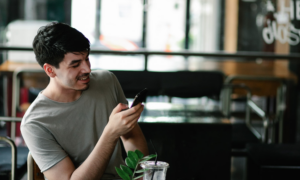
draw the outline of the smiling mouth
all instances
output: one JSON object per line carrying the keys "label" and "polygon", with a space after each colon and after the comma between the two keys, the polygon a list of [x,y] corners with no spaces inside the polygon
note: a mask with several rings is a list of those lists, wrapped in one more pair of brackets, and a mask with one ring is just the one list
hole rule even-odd
{"label": "smiling mouth", "polygon": [[85,80],[89,78],[87,77],[82,77],[84,78],[79,78],[79,80]]}
{"label": "smiling mouth", "polygon": [[82,76],[77,79],[79,80],[85,80],[89,79],[89,75],[84,75],[86,76]]}

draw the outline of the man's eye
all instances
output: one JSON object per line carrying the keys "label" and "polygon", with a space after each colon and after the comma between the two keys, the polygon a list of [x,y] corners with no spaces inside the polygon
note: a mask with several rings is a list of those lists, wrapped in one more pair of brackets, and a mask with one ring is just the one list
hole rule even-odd
{"label": "man's eye", "polygon": [[74,66],[72,67],[75,68],[79,66],[79,64],[78,64]]}

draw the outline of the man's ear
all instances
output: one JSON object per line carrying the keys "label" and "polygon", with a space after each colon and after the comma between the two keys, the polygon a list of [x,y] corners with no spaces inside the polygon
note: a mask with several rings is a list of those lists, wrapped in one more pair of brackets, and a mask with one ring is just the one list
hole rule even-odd
{"label": "man's ear", "polygon": [[56,75],[54,69],[56,68],[51,65],[47,63],[46,62],[43,66],[43,68],[46,73],[50,78],[54,78]]}

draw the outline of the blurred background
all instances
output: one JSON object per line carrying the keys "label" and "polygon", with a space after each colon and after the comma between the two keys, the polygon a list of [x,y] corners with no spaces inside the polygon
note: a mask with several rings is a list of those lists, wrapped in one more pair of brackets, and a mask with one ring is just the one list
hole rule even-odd
{"label": "blurred background", "polygon": [[[297,52],[299,45],[299,18],[297,1],[291,1],[296,5],[290,5],[290,1],[286,0],[210,0],[166,0],[162,2],[154,0],[91,0],[87,1],[75,0],[0,0],[0,41],[1,45],[22,46],[31,46],[30,38],[25,38],[33,34],[42,25],[52,21],[64,22],[80,30],[90,41],[93,49],[125,50],[132,51],[145,48],[148,50],[169,52],[173,51],[188,50],[200,52],[218,52],[222,51],[231,52],[247,51],[262,52],[270,52],[287,54]],[[189,57],[189,58],[169,56],[167,58],[159,56],[150,56],[149,61],[149,70],[153,71],[180,70],[195,70],[201,58]],[[92,67],[106,69],[116,69],[139,70],[143,69],[143,58],[138,56],[134,57],[122,57],[114,56],[113,60],[108,56],[92,56]],[[124,58],[127,63],[122,63]],[[159,60],[160,66],[156,65]],[[25,25],[28,30],[25,32]],[[24,26],[20,31],[20,26]]]}
{"label": "blurred background", "polygon": [[[283,81],[287,87],[283,127],[283,137],[274,137],[268,142],[293,143],[300,144],[299,86],[298,79],[300,75],[299,57],[300,49],[300,1],[296,0],[85,0],[0,0],[0,47],[11,47],[32,48],[32,41],[40,27],[54,21],[62,22],[68,24],[82,32],[90,41],[92,50],[106,50],[112,52],[126,51],[139,52],[160,52],[145,56],[144,54],[90,53],[91,68],[116,71],[175,72],[182,71],[194,72],[201,71],[222,71],[226,77],[233,75],[269,78],[277,78]],[[0,116],[12,116],[12,85],[13,73],[19,67],[37,67],[33,51],[15,51],[0,49],[1,76],[0,81]],[[28,107],[42,89],[46,87],[48,80],[46,76],[24,71],[21,77],[16,116],[21,118]],[[240,80],[236,83],[243,83],[250,87],[253,96],[251,98],[260,108],[273,116],[277,116],[278,84],[262,82],[258,83]],[[173,104],[196,105],[207,110],[222,109],[220,98],[201,97],[191,98],[175,98],[171,99]],[[231,106],[233,111],[237,112],[236,118],[230,118],[231,122],[237,122],[244,121],[238,113],[244,112],[246,108],[244,104],[245,94],[235,91],[231,97],[235,100]],[[245,157],[232,159],[231,173],[231,179],[246,179],[246,169]],[[147,102],[160,102],[169,103],[170,99],[166,96],[153,96],[147,98]],[[1,121],[0,135],[10,135],[11,126]],[[201,53],[210,55],[186,55],[162,54],[176,52]],[[25,145],[17,128],[16,145]],[[261,133],[263,121],[256,121],[255,128]],[[152,104],[152,107],[167,107]],[[227,53],[233,56],[221,57]],[[263,58],[270,55],[272,58]],[[130,96],[129,101],[133,101]],[[207,83],[211,80],[207,79]]]}

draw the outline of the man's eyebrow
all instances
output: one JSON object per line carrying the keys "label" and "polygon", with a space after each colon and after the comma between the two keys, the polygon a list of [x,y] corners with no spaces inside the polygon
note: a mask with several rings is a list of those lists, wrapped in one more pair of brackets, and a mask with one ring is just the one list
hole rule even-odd
{"label": "man's eyebrow", "polygon": [[82,60],[72,60],[70,64],[68,65],[70,66],[77,63],[81,61]]}

